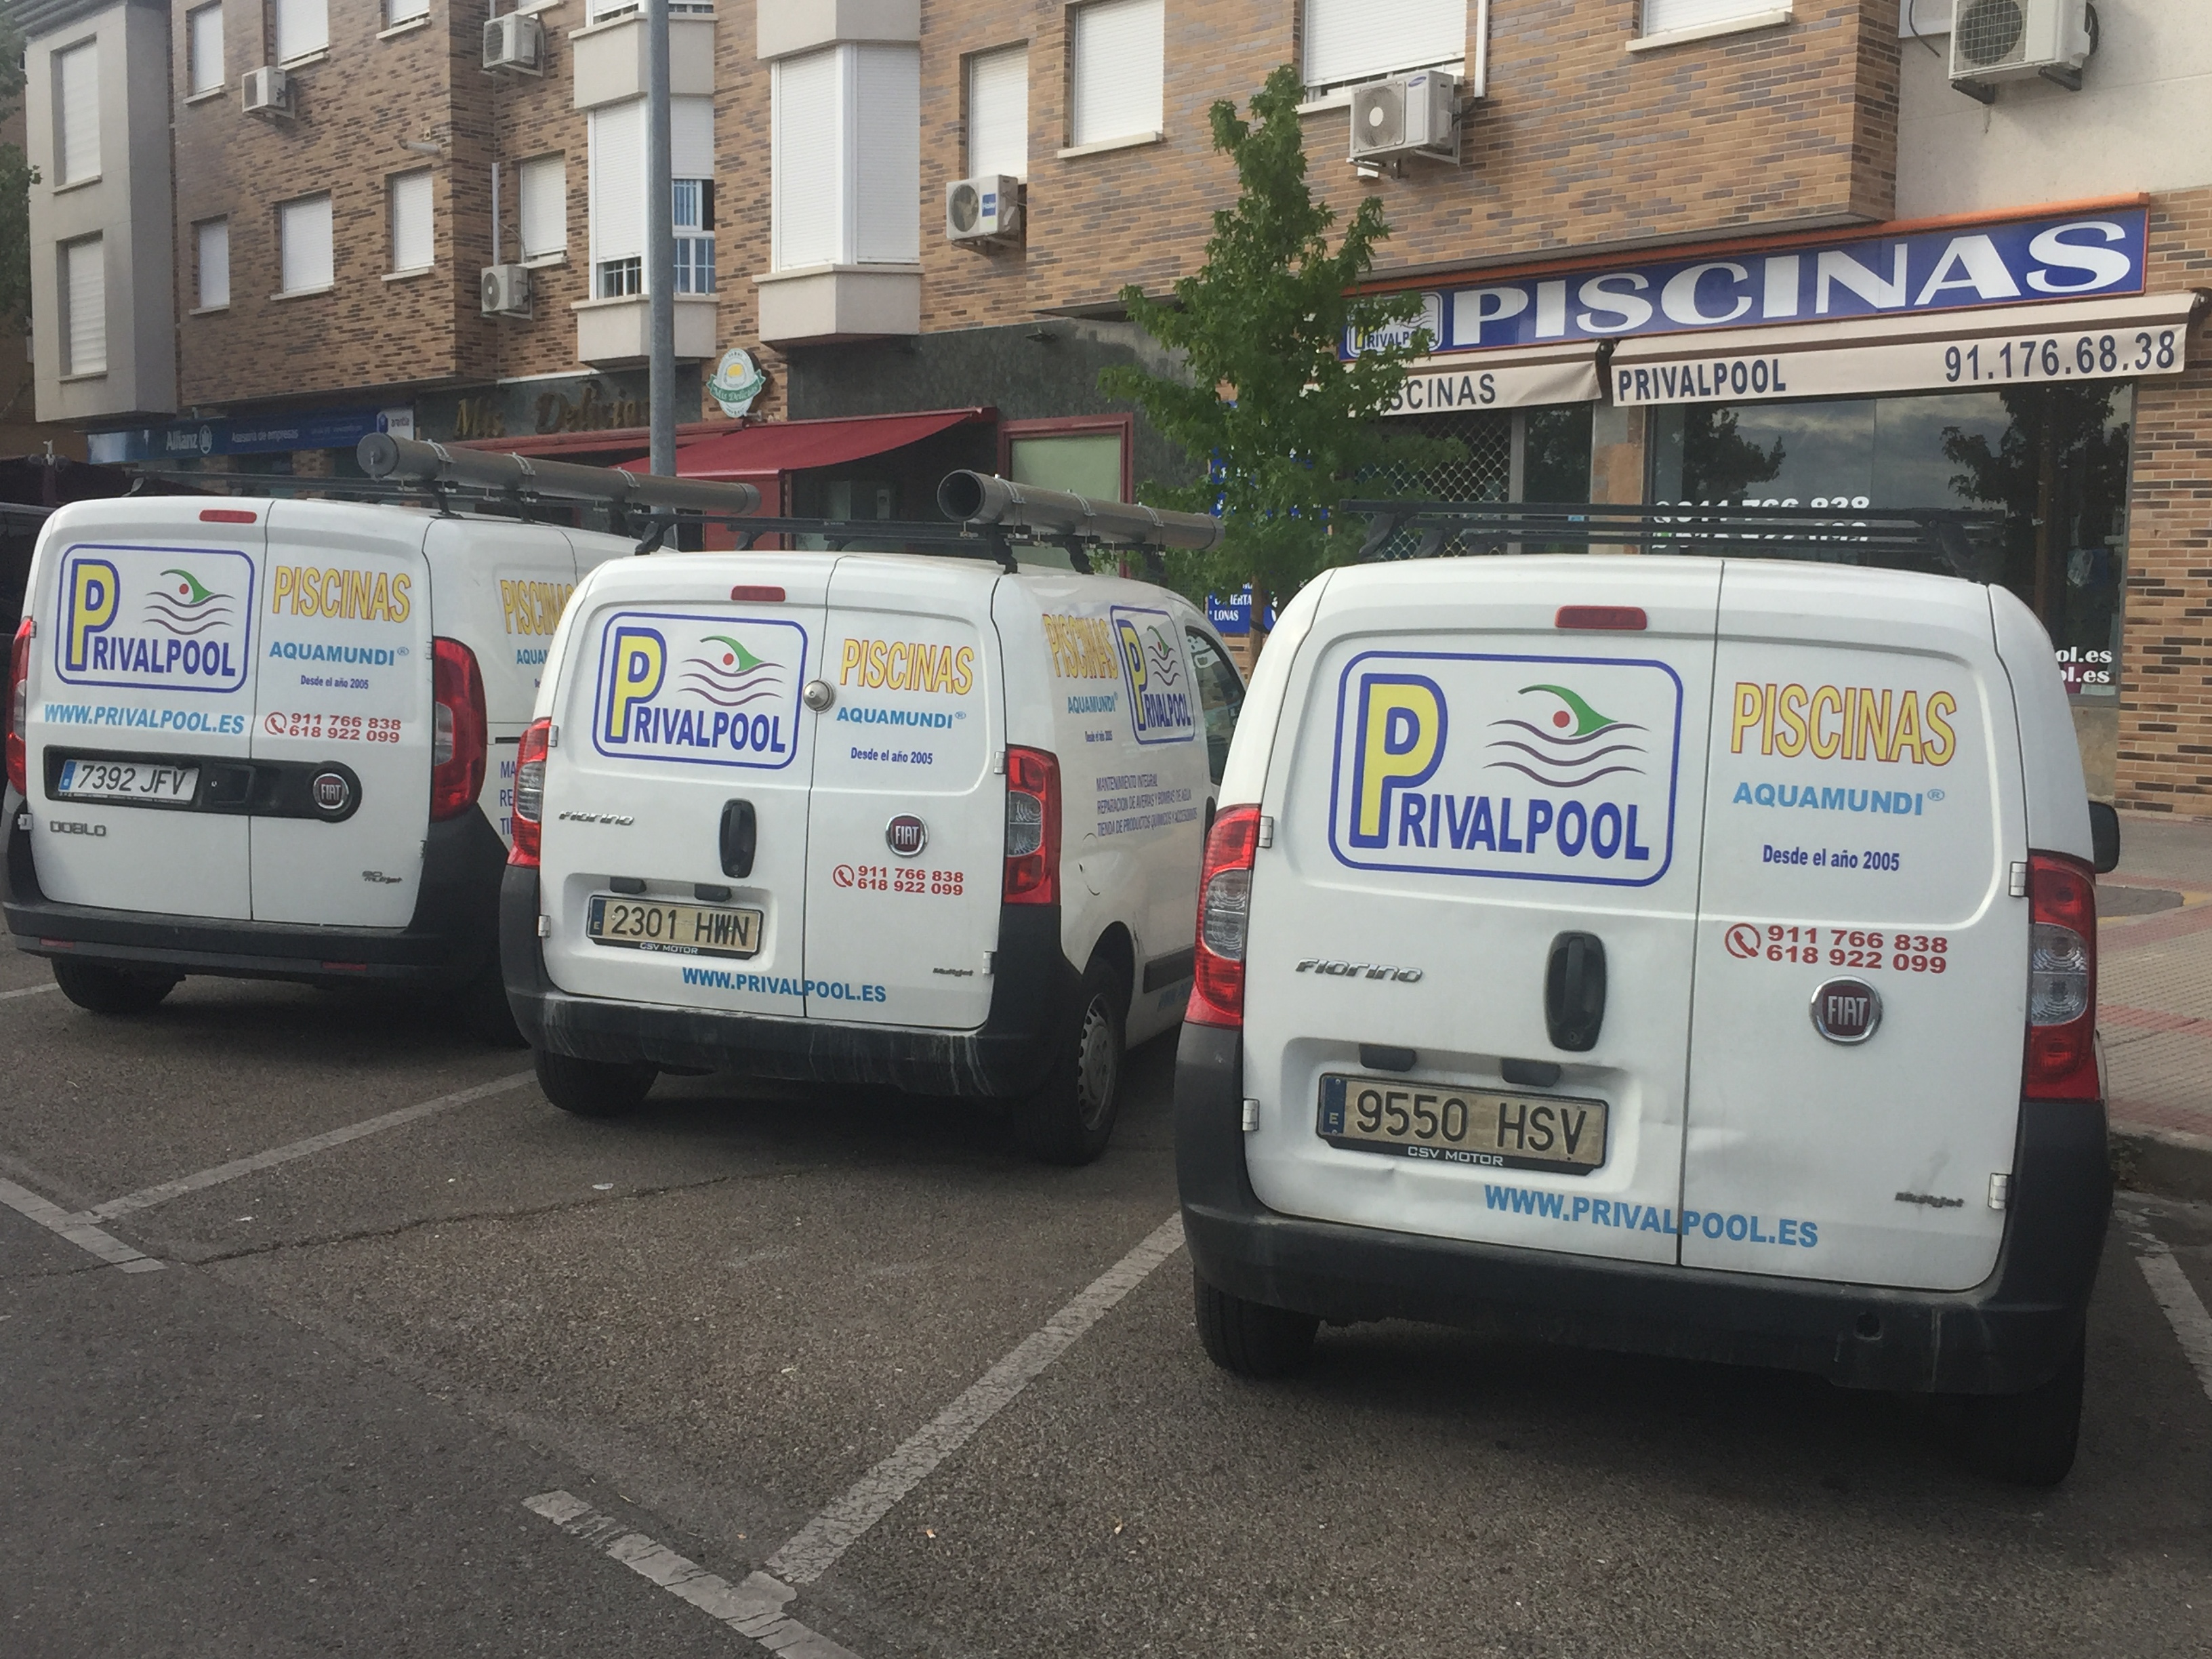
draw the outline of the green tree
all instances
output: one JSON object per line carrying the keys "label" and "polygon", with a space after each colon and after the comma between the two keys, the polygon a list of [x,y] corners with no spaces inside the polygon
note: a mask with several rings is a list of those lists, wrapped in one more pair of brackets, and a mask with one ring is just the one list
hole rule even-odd
{"label": "green tree", "polygon": [[[0,143],[0,319],[27,319],[30,303],[30,276],[27,191],[36,176],[19,146]],[[24,39],[8,10],[0,9],[0,119],[12,113],[25,82]]]}
{"label": "green tree", "polygon": [[[1430,348],[1425,330],[1401,331],[1420,311],[1417,295],[1354,295],[1389,230],[1378,198],[1362,200],[1332,253],[1326,237],[1336,214],[1313,197],[1306,178],[1297,70],[1286,64],[1274,70],[1252,100],[1249,123],[1224,99],[1209,110],[1214,147],[1233,160],[1241,187],[1236,207],[1215,213],[1203,268],[1175,283],[1172,304],[1126,287],[1120,295],[1133,321],[1183,359],[1188,380],[1156,375],[1133,365],[1116,365],[1101,374],[1102,390],[1139,404],[1153,427],[1184,450],[1201,477],[1181,486],[1149,482],[1141,493],[1153,505],[1222,514],[1224,544],[1212,554],[1171,556],[1171,579],[1186,591],[1291,592],[1322,568],[1355,556],[1363,525],[1330,535],[1329,511],[1360,477],[1389,465],[1424,471],[1464,457],[1455,441],[1385,433],[1379,418],[1405,383],[1407,362]],[[1401,325],[1401,338],[1343,359],[1341,344]]]}

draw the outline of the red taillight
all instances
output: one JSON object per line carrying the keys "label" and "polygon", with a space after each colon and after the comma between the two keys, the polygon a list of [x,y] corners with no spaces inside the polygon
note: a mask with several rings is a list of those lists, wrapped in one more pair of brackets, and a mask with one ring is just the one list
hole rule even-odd
{"label": "red taillight", "polygon": [[1007,750],[1007,785],[1003,897],[1007,904],[1050,905],[1059,902],[1059,870],[1061,841],[1061,794],[1057,757],[1043,751],[1014,746]]}
{"label": "red taillight", "polygon": [[2101,1097],[2095,1048],[2096,936],[2095,876],[2090,866],[2068,855],[2031,852],[2029,876],[2031,944],[2028,1022],[2023,1090],[2027,1098],[2093,1103]]}
{"label": "red taillight", "polygon": [[232,524],[252,524],[257,522],[257,514],[251,510],[209,508],[201,510],[199,516],[202,522]]}
{"label": "red taillight", "polygon": [[21,793],[27,796],[27,752],[25,732],[27,720],[27,679],[33,630],[33,620],[27,617],[21,622],[12,644],[6,732],[6,766],[9,782]]}
{"label": "red taillight", "polygon": [[1245,951],[1249,922],[1251,878],[1259,840],[1260,814],[1257,805],[1242,805],[1222,810],[1212,824],[1205,848],[1196,929],[1194,981],[1185,1018],[1194,1024],[1238,1028],[1244,1023]]}
{"label": "red taillight", "polygon": [[478,799],[486,774],[488,734],[483,681],[474,653],[460,641],[441,637],[434,640],[434,733],[430,812],[432,821],[446,821],[465,813]]}
{"label": "red taillight", "polygon": [[549,746],[550,721],[540,719],[527,726],[520,738],[514,787],[510,865],[535,869],[540,865],[544,775]]}

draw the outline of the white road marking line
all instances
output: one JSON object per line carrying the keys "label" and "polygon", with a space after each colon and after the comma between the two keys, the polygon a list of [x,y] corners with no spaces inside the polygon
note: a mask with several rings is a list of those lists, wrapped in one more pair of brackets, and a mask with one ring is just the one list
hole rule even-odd
{"label": "white road marking line", "polygon": [[852,1651],[782,1613],[797,1592],[764,1572],[755,1572],[736,1586],[562,1490],[524,1499],[524,1506],[606,1553],[639,1574],[774,1652],[802,1659],[859,1659]]}
{"label": "white road marking line", "polygon": [[2152,1293],[2166,1315],[2179,1343],[2209,1398],[2212,1398],[2212,1318],[2188,1277],[2165,1243],[2145,1231],[2138,1234],[2137,1260]]}
{"label": "white road marking line", "polygon": [[161,1270],[166,1264],[149,1256],[94,1226],[82,1216],[73,1215],[33,1192],[5,1179],[0,1179],[0,1202],[107,1263],[131,1273]]}
{"label": "white road marking line", "polygon": [[58,983],[49,982],[33,986],[0,992],[0,1001],[19,999],[58,991],[59,988]]}
{"label": "white road marking line", "polygon": [[181,1196],[282,1164],[489,1096],[510,1091],[534,1080],[534,1073],[525,1071],[410,1106],[131,1193],[94,1206],[79,1218],[96,1221],[131,1214]]}
{"label": "white road marking line", "polygon": [[1009,1352],[929,1424],[908,1438],[778,1550],[767,1565],[784,1582],[799,1585],[812,1583],[946,1458],[960,1449],[993,1416],[1013,1401],[1039,1374],[1182,1245],[1180,1214],[1172,1217],[1054,1314],[1047,1323]]}

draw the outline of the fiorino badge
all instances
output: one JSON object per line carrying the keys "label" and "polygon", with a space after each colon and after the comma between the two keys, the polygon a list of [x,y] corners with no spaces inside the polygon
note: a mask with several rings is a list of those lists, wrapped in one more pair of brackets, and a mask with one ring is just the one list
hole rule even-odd
{"label": "fiorino badge", "polygon": [[1683,688],[1671,666],[1652,660],[1370,651],[1352,658],[1340,678],[1330,821],[1330,848],[1340,862],[1355,867],[1500,878],[1637,887],[1657,882],[1671,864]]}

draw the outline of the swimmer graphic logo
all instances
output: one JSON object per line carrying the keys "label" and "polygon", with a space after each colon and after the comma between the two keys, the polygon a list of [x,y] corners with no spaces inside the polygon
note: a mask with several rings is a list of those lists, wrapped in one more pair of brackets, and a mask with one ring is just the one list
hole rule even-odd
{"label": "swimmer graphic logo", "polygon": [[1111,626],[1137,742],[1146,744],[1190,741],[1196,732],[1196,715],[1173,618],[1164,611],[1117,605],[1110,609]]}
{"label": "swimmer graphic logo", "polygon": [[625,611],[611,616],[602,625],[599,672],[592,727],[593,746],[605,756],[773,770],[788,766],[796,755],[800,690],[808,644],[805,628],[789,620]]}
{"label": "swimmer graphic logo", "polygon": [[254,567],[248,555],[234,550],[81,544],[67,550],[61,562],[61,626],[56,641],[56,671],[61,680],[78,685],[225,694],[244,686],[249,670]]}
{"label": "swimmer graphic logo", "polygon": [[1340,677],[1329,845],[1340,863],[1361,868],[1618,886],[1649,886],[1671,867],[1682,696],[1680,678],[1661,661],[1373,651],[1354,657]]}

